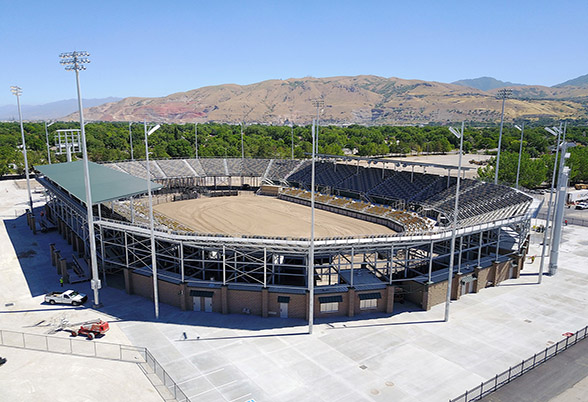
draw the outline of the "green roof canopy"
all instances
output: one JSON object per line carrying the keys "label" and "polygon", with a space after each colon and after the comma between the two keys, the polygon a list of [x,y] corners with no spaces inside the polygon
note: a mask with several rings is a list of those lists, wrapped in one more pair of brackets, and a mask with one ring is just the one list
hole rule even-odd
{"label": "green roof canopy", "polygon": [[[147,193],[147,181],[125,173],[117,171],[105,166],[91,162],[89,162],[89,172],[91,188],[92,202],[93,205],[107,201],[115,200],[130,197],[135,195]],[[47,178],[81,201],[85,204],[86,202],[83,161],[72,162],[38,166],[34,168],[41,173]],[[159,184],[152,182],[152,190],[157,190],[163,187]]]}

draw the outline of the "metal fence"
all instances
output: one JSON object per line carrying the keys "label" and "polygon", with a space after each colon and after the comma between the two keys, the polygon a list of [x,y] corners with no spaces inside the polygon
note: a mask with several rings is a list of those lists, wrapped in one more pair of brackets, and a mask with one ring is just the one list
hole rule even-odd
{"label": "metal fence", "polygon": [[[572,217],[567,217],[566,215],[565,220],[567,220],[568,224],[580,226],[588,227],[588,219],[584,219]],[[546,212],[541,212],[537,215],[537,219],[541,219],[545,220],[547,216]]]}
{"label": "metal fence", "polygon": [[0,342],[1,346],[56,353],[113,360],[140,364],[146,374],[151,374],[144,368],[148,367],[161,381],[170,394],[179,402],[189,402],[190,400],[161,365],[145,347],[100,342],[52,336],[4,330],[0,330]]}
{"label": "metal fence", "polygon": [[497,375],[493,378],[482,383],[478,386],[453,399],[450,399],[450,402],[464,402],[477,401],[493,392],[553,357],[580,341],[588,336],[588,325],[582,329],[551,346],[516,365],[511,367],[507,370]]}

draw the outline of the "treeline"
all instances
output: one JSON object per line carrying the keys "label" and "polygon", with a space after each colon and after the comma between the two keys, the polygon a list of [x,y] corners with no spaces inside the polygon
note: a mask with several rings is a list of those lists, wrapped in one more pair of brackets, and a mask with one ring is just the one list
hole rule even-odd
{"label": "treeline", "polygon": [[[343,155],[345,148],[361,156],[402,155],[428,153],[445,153],[456,149],[459,145],[458,140],[443,126],[408,127],[351,125],[346,127],[332,126],[320,127],[318,146],[320,153],[338,155]],[[294,142],[294,158],[305,158],[311,150],[311,126],[276,126],[253,125],[243,127],[243,137],[245,158],[290,158]],[[129,123],[119,122],[87,123],[86,132],[89,158],[94,161],[114,161],[131,159],[131,134],[134,159],[145,159],[144,130],[143,124],[132,124],[129,136]],[[534,187],[549,179],[550,147],[555,146],[555,139],[540,126],[525,128],[521,177],[525,176],[524,187]],[[195,124],[165,124],[149,137],[150,156],[154,158],[186,158],[195,156]],[[241,127],[237,125],[207,123],[197,125],[198,156],[203,157],[241,157]],[[24,170],[24,160],[19,148],[21,144],[19,123],[0,123],[0,174],[19,173]],[[572,181],[588,181],[588,170],[586,164],[587,126],[568,127],[567,139],[580,145],[571,150]],[[48,163],[44,123],[25,123],[24,128],[30,166]],[[511,158],[518,159],[520,132],[509,124],[503,131],[501,160],[499,177],[506,182],[514,183]],[[499,127],[471,127],[465,129],[464,150],[470,152],[497,149]],[[48,128],[52,162],[65,160],[65,155],[55,155],[55,129],[77,129],[80,124],[59,122]],[[480,170],[481,177],[493,175],[493,166]],[[516,178],[516,159],[514,173]]]}

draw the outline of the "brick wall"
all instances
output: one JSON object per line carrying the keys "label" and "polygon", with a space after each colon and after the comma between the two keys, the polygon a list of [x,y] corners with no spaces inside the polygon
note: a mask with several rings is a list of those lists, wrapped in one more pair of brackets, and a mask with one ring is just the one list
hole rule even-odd
{"label": "brick wall", "polygon": [[273,293],[269,293],[268,302],[268,311],[269,317],[279,317],[280,307],[278,301],[278,296],[285,296],[290,298],[288,305],[288,318],[294,318],[307,319],[307,298],[305,294],[291,294]]}
{"label": "brick wall", "polygon": [[131,273],[132,293],[153,300],[153,281],[152,277],[149,277],[134,273]]}
{"label": "brick wall", "polygon": [[320,297],[331,296],[342,296],[343,301],[339,303],[338,310],[337,312],[321,313],[320,309],[319,296],[315,294],[314,310],[315,314],[314,317],[344,316],[347,315],[348,310],[349,306],[348,307],[349,302],[347,293],[330,293],[328,294],[320,294]]}
{"label": "brick wall", "polygon": [[158,293],[159,301],[179,308],[181,304],[180,300],[181,296],[180,291],[180,284],[175,284],[161,280],[158,280]]}
{"label": "brick wall", "polygon": [[243,309],[249,309],[251,315],[262,315],[262,295],[260,291],[229,290],[228,295],[228,313],[243,313]]}

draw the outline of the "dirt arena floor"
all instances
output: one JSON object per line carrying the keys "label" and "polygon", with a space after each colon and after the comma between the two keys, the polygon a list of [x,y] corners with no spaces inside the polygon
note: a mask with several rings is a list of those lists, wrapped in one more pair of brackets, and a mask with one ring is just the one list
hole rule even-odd
{"label": "dirt arena floor", "polygon": [[[253,235],[291,237],[310,237],[310,208],[305,206],[271,197],[254,195],[250,193],[243,193],[236,197],[226,197],[204,198],[161,204],[154,207],[156,211],[176,220],[198,232],[211,233],[219,233],[239,235]],[[395,231],[384,226],[322,210],[316,209],[315,222],[315,237],[351,236],[395,233]]]}

